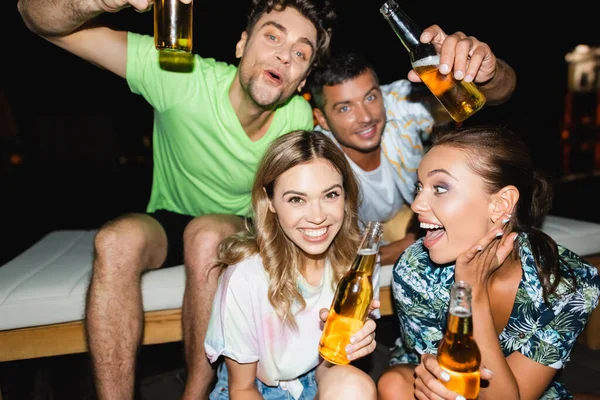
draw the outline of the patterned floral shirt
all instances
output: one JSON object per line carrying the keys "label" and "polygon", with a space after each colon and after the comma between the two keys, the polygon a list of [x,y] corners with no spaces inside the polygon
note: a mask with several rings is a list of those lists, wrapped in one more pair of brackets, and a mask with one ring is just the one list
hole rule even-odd
{"label": "patterned floral shirt", "polygon": [[[577,338],[584,328],[590,314],[598,303],[600,295],[600,279],[597,269],[566,248],[558,245],[563,271],[567,265],[572,268],[576,277],[578,286],[576,291],[569,291],[570,285],[563,281],[555,294],[549,297],[549,307],[543,300],[542,289],[526,234],[520,234],[518,239],[523,273],[509,321],[499,336],[500,345],[506,357],[516,351],[541,364],[560,370],[569,359],[572,348]],[[391,364],[411,363],[418,364],[422,353],[436,354],[438,345],[444,334],[449,303],[450,288],[454,280],[454,266],[440,267],[430,261],[427,250],[420,239],[407,249],[394,266],[392,286],[395,304],[400,322],[400,335],[392,351]],[[554,379],[540,399],[571,399],[572,396],[564,385]]]}

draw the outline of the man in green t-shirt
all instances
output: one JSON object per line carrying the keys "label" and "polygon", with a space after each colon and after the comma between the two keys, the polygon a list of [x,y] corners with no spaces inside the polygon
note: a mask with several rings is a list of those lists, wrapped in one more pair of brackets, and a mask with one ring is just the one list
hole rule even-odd
{"label": "man in green t-shirt", "polygon": [[19,0],[18,8],[27,26],[36,34],[86,60],[125,78],[132,91],[143,96],[154,108],[153,144],[154,166],[152,192],[145,214],[125,215],[104,225],[96,235],[93,273],[87,297],[85,324],[99,399],[133,399],[136,355],[142,333],[143,321],[140,277],[147,270],[186,263],[186,288],[183,301],[183,335],[188,371],[184,399],[206,398],[213,373],[205,355],[203,343],[219,271],[210,268],[218,243],[225,237],[242,229],[250,207],[250,193],[256,167],[267,146],[275,138],[292,130],[313,129],[311,106],[294,92],[300,91],[310,70],[329,51],[330,31],[335,15],[328,1],[302,0],[254,0],[247,26],[235,48],[236,57],[240,59],[238,67],[194,55],[194,67],[191,73],[168,72],[160,68],[152,37],[101,27],[85,27],[85,23],[103,12],[116,12],[130,5],[142,11],[151,5],[152,0]]}

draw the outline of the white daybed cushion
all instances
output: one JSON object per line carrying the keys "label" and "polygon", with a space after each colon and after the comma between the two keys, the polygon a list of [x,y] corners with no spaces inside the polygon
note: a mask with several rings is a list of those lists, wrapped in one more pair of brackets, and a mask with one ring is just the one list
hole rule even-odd
{"label": "white daybed cushion", "polygon": [[[83,318],[85,298],[91,268],[94,236],[96,231],[53,231],[20,255],[0,268],[0,330],[4,330],[80,320]],[[142,279],[143,306],[145,311],[181,308],[185,281],[184,266],[178,266],[147,272]],[[600,224],[554,216],[547,216],[542,228],[560,244],[580,255],[584,256],[600,252]],[[393,266],[387,265],[381,268],[381,288],[390,285]]]}

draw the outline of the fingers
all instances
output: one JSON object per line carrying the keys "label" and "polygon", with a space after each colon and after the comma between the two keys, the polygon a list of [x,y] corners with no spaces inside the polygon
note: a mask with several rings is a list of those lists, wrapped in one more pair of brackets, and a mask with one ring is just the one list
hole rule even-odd
{"label": "fingers", "polygon": [[376,299],[373,299],[370,304],[368,314],[372,313],[375,310],[379,308],[380,308],[380,301]]}
{"label": "fingers", "polygon": [[[440,55],[440,72],[443,74],[447,74],[454,69],[454,76],[458,79],[463,79],[465,68],[465,61],[460,64],[456,64],[456,61],[461,61],[456,59],[457,50],[461,50],[456,46],[467,36],[461,32],[457,32],[448,36],[447,36],[441,45],[441,47],[438,51]],[[462,44],[460,47],[464,50],[468,45]]]}
{"label": "fingers", "polygon": [[435,45],[433,46],[440,45],[443,43],[447,36],[445,32],[437,25],[435,24],[431,26],[424,29],[421,35],[419,40],[423,43],[431,43]]}
{"label": "fingers", "polygon": [[[510,220],[511,216],[510,214],[505,214],[500,218],[497,219],[492,227],[483,238],[478,241],[475,245],[465,252],[463,260],[467,262],[471,261],[478,255],[488,248],[491,244],[498,245],[497,239],[501,238],[505,240],[501,242],[503,246],[503,255],[506,251],[509,246],[512,251],[512,242],[516,233],[509,234],[509,237],[504,237],[504,229],[506,225]],[[503,261],[509,253],[508,253],[500,260]],[[508,238],[510,239],[510,243],[506,243]]]}
{"label": "fingers", "polygon": [[422,82],[421,78],[419,76],[414,70],[410,70],[408,74],[408,79],[412,82],[417,83]]}
{"label": "fingers", "polygon": [[328,316],[329,310],[325,308],[324,308],[319,311],[319,317],[323,323],[324,322],[327,320]]}
{"label": "fingers", "polygon": [[483,380],[491,380],[493,377],[493,372],[490,370],[481,366],[480,371],[480,378]]}
{"label": "fingers", "polygon": [[350,361],[363,357],[373,352],[376,346],[375,335],[376,324],[374,320],[368,318],[363,327],[350,338],[350,344],[346,346],[346,350],[347,356]]}
{"label": "fingers", "polygon": [[451,378],[442,370],[434,355],[426,354],[421,357],[421,364],[415,368],[415,373],[416,377],[415,382],[415,397],[426,399],[456,399],[458,394],[446,388],[442,382],[440,382],[440,377],[445,373],[446,382]]}
{"label": "fingers", "polygon": [[153,6],[153,1],[151,0],[130,0],[130,3],[136,12],[140,13],[144,13],[149,11],[152,10]]}
{"label": "fingers", "polygon": [[[440,64],[439,69],[441,74],[447,74],[452,71],[454,78],[468,82],[485,82],[493,78],[496,68],[496,58],[489,46],[485,43],[472,36],[468,36],[464,33],[459,31],[448,36],[438,25],[434,25],[423,31],[420,40],[424,43],[432,43],[440,55]],[[410,73],[408,78],[416,83],[416,80],[410,79]]]}

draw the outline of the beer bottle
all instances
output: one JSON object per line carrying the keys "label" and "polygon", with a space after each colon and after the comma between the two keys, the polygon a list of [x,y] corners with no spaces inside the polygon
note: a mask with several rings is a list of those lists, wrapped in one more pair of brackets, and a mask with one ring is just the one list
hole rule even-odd
{"label": "beer bottle", "polygon": [[421,43],[419,39],[422,31],[399,7],[394,0],[389,0],[381,6],[380,11],[399,38],[406,49],[409,53],[411,65],[413,69],[454,120],[458,122],[463,121],[483,107],[486,101],[485,97],[473,82],[458,81],[454,78],[452,73],[445,75],[441,74],[438,69],[440,58],[435,49],[434,45],[430,43]]}
{"label": "beer bottle", "polygon": [[355,259],[351,267],[338,283],[336,290],[323,331],[319,344],[319,354],[326,360],[334,364],[349,364],[345,348],[350,342],[350,337],[362,327],[368,316],[369,307],[373,297],[373,285],[372,278],[383,230],[381,223],[371,221],[367,225]]}
{"label": "beer bottle", "polygon": [[441,368],[450,375],[450,380],[442,383],[451,390],[463,396],[468,400],[477,399],[480,388],[480,372],[481,356],[480,351],[473,337],[473,327],[471,303],[471,286],[463,280],[452,284],[446,332],[438,348],[437,360]]}

